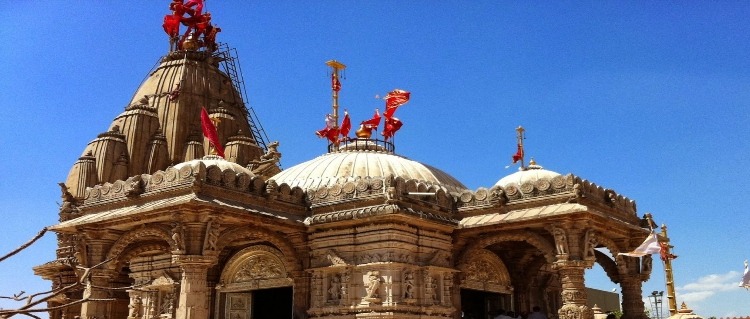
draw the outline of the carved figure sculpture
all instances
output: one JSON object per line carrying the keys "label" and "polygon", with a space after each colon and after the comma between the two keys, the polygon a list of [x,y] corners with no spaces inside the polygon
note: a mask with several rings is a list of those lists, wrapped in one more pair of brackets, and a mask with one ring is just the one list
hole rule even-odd
{"label": "carved figure sculpture", "polygon": [[266,153],[260,156],[259,160],[249,161],[250,169],[257,175],[272,175],[278,172],[278,168],[277,164],[279,161],[282,155],[278,150],[279,142],[275,141],[268,145]]}
{"label": "carved figure sculpture", "polygon": [[131,299],[131,302],[129,306],[129,313],[128,317],[131,318],[137,318],[141,317],[142,303],[141,297],[139,296],[135,296],[137,297]]}
{"label": "carved figure sculpture", "polygon": [[329,291],[329,300],[331,300],[335,301],[340,299],[341,285],[339,275],[333,275],[330,281],[329,286],[328,293]]}
{"label": "carved figure sculpture", "polygon": [[366,284],[366,298],[378,298],[378,290],[382,282],[382,280],[379,275],[379,271],[371,271],[367,273],[368,275],[368,281]]}
{"label": "carved figure sculpture", "polygon": [[413,272],[409,271],[404,274],[404,298],[409,299],[413,299],[414,297],[414,277]]}
{"label": "carved figure sculpture", "polygon": [[436,291],[437,285],[434,278],[428,274],[425,274],[425,298],[427,302],[432,301],[434,302],[437,298]]}
{"label": "carved figure sculpture", "polygon": [[568,254],[568,244],[567,237],[565,233],[565,230],[561,228],[556,227],[553,229],[553,233],[555,241],[557,252],[559,254]]}
{"label": "carved figure sculpture", "polygon": [[181,251],[184,250],[183,232],[182,225],[179,223],[175,223],[175,224],[172,230],[172,239],[174,243],[175,247],[177,251]]}
{"label": "carved figure sculpture", "polygon": [[584,259],[595,259],[595,249],[598,244],[598,241],[596,237],[596,233],[592,230],[588,230],[585,236]]}

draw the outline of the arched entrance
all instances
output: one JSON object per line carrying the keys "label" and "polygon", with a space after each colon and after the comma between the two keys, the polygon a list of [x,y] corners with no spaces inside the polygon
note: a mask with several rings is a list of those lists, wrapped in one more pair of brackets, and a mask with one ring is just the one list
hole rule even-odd
{"label": "arched entrance", "polygon": [[215,319],[253,319],[292,318],[293,310],[293,280],[289,277],[287,268],[284,264],[282,252],[272,247],[265,245],[256,245],[244,249],[235,254],[226,264],[221,274],[220,282],[217,286],[217,299]]}
{"label": "arched entrance", "polygon": [[508,271],[502,260],[496,254],[484,249],[477,249],[465,254],[465,259],[458,265],[461,275],[460,291],[461,297],[461,310],[464,318],[483,319],[492,318],[495,311],[502,309],[513,309],[512,295],[513,289]]}

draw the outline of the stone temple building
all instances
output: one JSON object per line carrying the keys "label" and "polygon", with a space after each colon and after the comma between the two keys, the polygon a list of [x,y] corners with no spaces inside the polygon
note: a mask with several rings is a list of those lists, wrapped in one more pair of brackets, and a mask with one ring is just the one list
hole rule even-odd
{"label": "stone temple building", "polygon": [[[63,201],[58,223],[50,228],[58,235],[57,259],[35,267],[34,272],[59,288],[85,279],[84,289],[68,291],[49,302],[50,308],[78,300],[86,301],[50,311],[50,318],[178,318],[183,319],[350,318],[486,318],[499,309],[529,312],[537,305],[552,319],[594,319],[587,302],[584,273],[598,262],[612,282],[620,284],[625,319],[645,318],[641,285],[651,274],[651,255],[639,258],[616,255],[636,248],[650,233],[645,219],[638,216],[634,201],[576,175],[555,173],[533,163],[491,185],[472,190],[436,167],[397,155],[389,142],[361,137],[329,146],[329,152],[281,171],[276,143],[268,143],[254,113],[245,106],[242,85],[230,49],[216,45],[203,24],[187,21],[197,27],[173,38],[173,47],[135,91],[134,97],[104,131],[86,145],[62,186]],[[210,142],[201,133],[201,108],[215,120],[220,142],[225,148],[225,158],[211,154]],[[198,9],[186,19],[203,16]],[[184,13],[173,8],[174,17]]]}

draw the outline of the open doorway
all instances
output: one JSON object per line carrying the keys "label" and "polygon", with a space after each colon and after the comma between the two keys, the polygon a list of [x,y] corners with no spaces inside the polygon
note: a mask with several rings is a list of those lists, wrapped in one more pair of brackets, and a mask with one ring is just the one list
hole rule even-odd
{"label": "open doorway", "polygon": [[496,311],[500,309],[510,309],[511,305],[511,296],[507,294],[502,294],[493,292],[489,292],[470,289],[461,289],[461,304],[462,318],[469,319],[492,319]]}
{"label": "open doorway", "polygon": [[275,288],[259,290],[252,291],[252,319],[293,319],[293,291],[292,287],[281,287],[279,288]]}

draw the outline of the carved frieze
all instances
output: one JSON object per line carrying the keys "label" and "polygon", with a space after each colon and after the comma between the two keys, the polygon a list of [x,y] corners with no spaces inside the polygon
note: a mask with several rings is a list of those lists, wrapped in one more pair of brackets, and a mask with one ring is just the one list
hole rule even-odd
{"label": "carved frieze", "polygon": [[234,255],[226,264],[221,274],[220,285],[223,289],[227,289],[231,290],[234,287],[257,288],[291,285],[291,280],[288,276],[287,270],[283,262],[283,256],[281,252],[272,247],[263,245],[258,245],[246,248]]}
{"label": "carved frieze", "polygon": [[478,249],[465,254],[465,259],[459,263],[458,268],[462,273],[461,287],[466,288],[484,290],[503,293],[509,293],[512,288],[509,271],[501,259],[493,253],[484,249]]}

